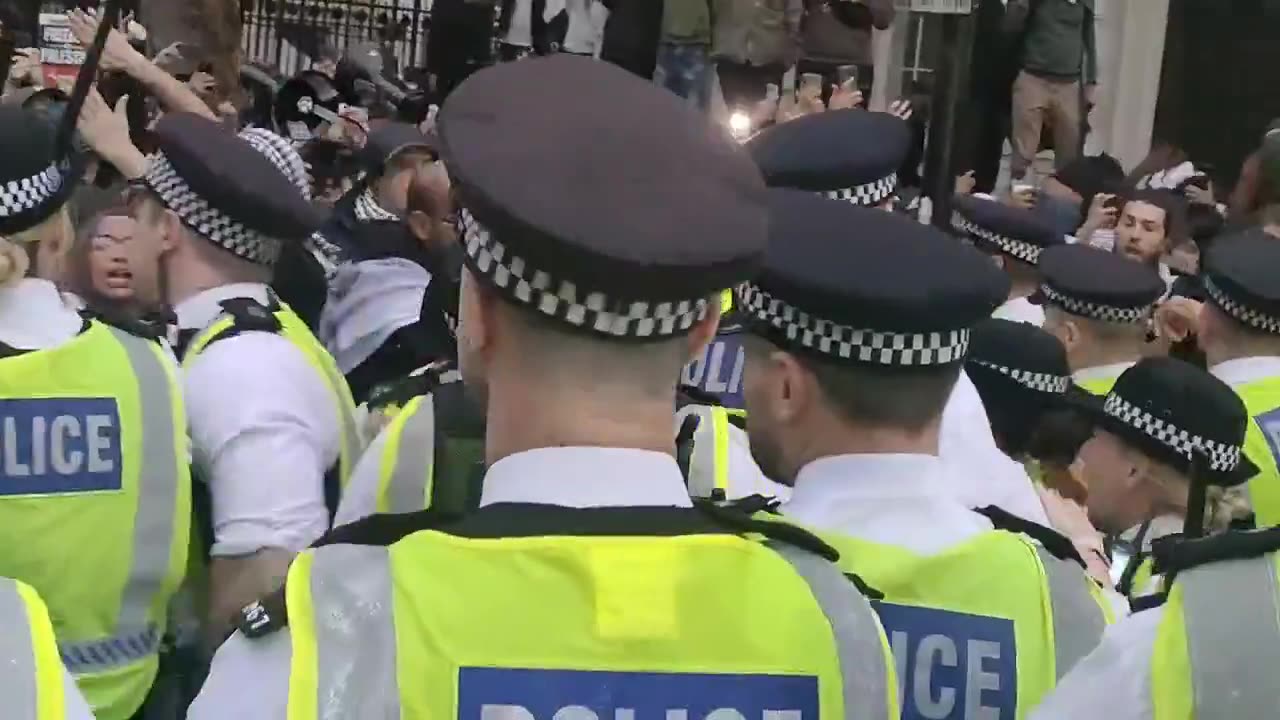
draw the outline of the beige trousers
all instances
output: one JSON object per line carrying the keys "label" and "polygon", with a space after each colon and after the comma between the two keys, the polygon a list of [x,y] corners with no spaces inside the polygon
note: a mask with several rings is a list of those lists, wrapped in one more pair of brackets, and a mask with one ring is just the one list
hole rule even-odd
{"label": "beige trousers", "polygon": [[1046,79],[1022,71],[1015,81],[1012,97],[1012,140],[1013,154],[1010,168],[1014,177],[1023,177],[1039,151],[1042,134],[1047,123],[1052,132],[1055,154],[1055,166],[1059,169],[1077,157],[1080,151],[1081,137],[1081,86],[1079,80],[1067,82]]}

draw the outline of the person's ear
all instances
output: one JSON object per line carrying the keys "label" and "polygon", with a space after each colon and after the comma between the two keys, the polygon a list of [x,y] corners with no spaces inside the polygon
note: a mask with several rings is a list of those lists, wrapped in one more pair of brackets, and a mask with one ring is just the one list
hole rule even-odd
{"label": "person's ear", "polygon": [[776,380],[776,388],[772,394],[774,403],[774,417],[780,422],[792,422],[802,417],[810,411],[813,404],[820,397],[816,377],[795,356],[784,351],[775,349],[768,354],[768,364]]}
{"label": "person's ear", "polygon": [[433,221],[426,213],[419,211],[411,211],[406,218],[406,224],[413,236],[423,245],[430,245],[433,240]]}
{"label": "person's ear", "polygon": [[468,268],[463,267],[459,289],[457,343],[465,346],[470,354],[484,355],[492,345],[497,310],[496,301],[492,294],[483,288]]}
{"label": "person's ear", "polygon": [[1064,347],[1070,352],[1079,347],[1083,340],[1083,334],[1080,326],[1074,319],[1065,319],[1063,323],[1063,333]]}
{"label": "person's ear", "polygon": [[162,231],[160,239],[160,254],[167,254],[176,250],[183,239],[183,224],[181,219],[173,210],[164,209],[162,219]]}
{"label": "person's ear", "polygon": [[708,311],[704,317],[696,322],[686,337],[688,352],[688,360],[691,361],[700,357],[717,333],[721,315],[718,307],[719,296],[716,296],[708,306]]}

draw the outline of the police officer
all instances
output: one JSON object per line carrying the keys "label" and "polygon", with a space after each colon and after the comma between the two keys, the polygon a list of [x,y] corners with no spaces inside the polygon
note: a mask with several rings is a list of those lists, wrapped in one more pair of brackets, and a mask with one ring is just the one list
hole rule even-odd
{"label": "police officer", "polygon": [[303,241],[315,227],[311,209],[293,184],[249,144],[214,123],[190,114],[168,115],[154,128],[158,151],[150,157],[143,181],[130,198],[130,212],[138,222],[138,241],[158,244],[182,338],[178,352],[185,371],[185,394],[189,410],[194,463],[210,502],[201,508],[202,537],[211,552],[209,638],[216,639],[239,608],[278,581],[292,556],[327,531],[339,492],[361,448],[349,392],[331,359],[298,318],[269,291],[272,267],[284,243]]}
{"label": "police officer", "polygon": [[1038,291],[1040,280],[1037,268],[1039,258],[1044,249],[1065,243],[1065,238],[1033,212],[977,196],[957,196],[953,202],[953,227],[964,235],[977,247],[995,258],[1010,280],[1011,286],[1009,298],[995,313],[994,317],[1024,322],[1039,326],[1044,324],[1044,310],[1028,300]]}
{"label": "police officer", "polygon": [[1280,282],[1273,271],[1280,262],[1280,249],[1274,237],[1260,231],[1248,231],[1242,235],[1217,241],[1204,259],[1203,281],[1207,299],[1201,313],[1198,341],[1207,358],[1211,372],[1232,387],[1242,398],[1252,419],[1246,439],[1246,451],[1262,470],[1249,484],[1249,494],[1259,528],[1280,524],[1280,473],[1277,469],[1278,439],[1280,435]]}
{"label": "police officer", "polygon": [[75,184],[75,169],[55,154],[53,134],[47,122],[21,109],[2,107],[0,113],[0,281],[0,461],[0,574],[33,586],[50,606],[61,655],[101,719],[128,719],[144,704],[157,673],[159,648],[167,623],[167,604],[184,577],[188,543],[190,487],[185,448],[187,429],[176,369],[156,341],[99,321],[84,319],[65,303],[52,282],[74,237],[65,203]]}
{"label": "police officer", "polygon": [[1120,375],[1142,357],[1147,338],[1148,323],[1155,304],[1164,295],[1165,285],[1154,269],[1104,250],[1080,245],[1064,245],[1044,251],[1040,256],[1041,286],[1039,296],[1045,307],[1045,328],[1064,344],[1075,382],[1090,393],[1104,396]]}
{"label": "police officer", "polygon": [[299,555],[284,590],[288,629],[270,599],[246,612],[245,630],[221,649],[191,717],[355,717],[611,717],[672,714],[896,717],[892,663],[870,607],[832,566],[787,542],[763,546],[720,524],[738,521],[692,508],[676,463],[669,423],[678,370],[715,331],[717,294],[751,275],[767,241],[764,190],[747,157],[679,99],[608,64],[560,54],[481,70],[452,94],[440,117],[442,148],[460,198],[467,260],[460,306],[460,364],[469,387],[487,402],[487,469],[481,509],[462,521],[431,528],[429,513],[376,517],[334,532],[344,542]]}
{"label": "police officer", "polygon": [[[1256,474],[1259,468],[1240,452],[1248,421],[1243,404],[1220,379],[1179,360],[1160,357],[1144,359],[1121,375],[1105,399],[1093,397],[1085,408],[1095,423],[1095,433],[1080,450],[1091,521],[1105,533],[1118,534],[1142,525],[1119,583],[1119,590],[1133,601],[1161,589],[1149,563],[1143,566],[1153,542],[1162,536],[1182,531],[1190,519],[1197,528],[1224,531],[1232,521],[1230,506],[1217,502],[1195,504],[1192,491],[1207,484],[1223,489],[1243,484]],[[1191,456],[1193,449],[1206,457],[1205,467],[1193,470]],[[1177,438],[1182,433],[1193,439]]]}
{"label": "police officer", "polygon": [[949,487],[954,471],[938,459],[940,417],[968,350],[971,330],[1006,298],[1007,282],[985,257],[928,227],[896,215],[852,207],[803,193],[774,191],[770,249],[762,274],[739,289],[749,331],[747,396],[751,446],[762,469],[794,486],[791,499],[779,509],[786,519],[821,532],[841,551],[840,565],[885,594],[877,607],[903,674],[903,711],[906,718],[1021,717],[1099,640],[1111,612],[1067,539],[997,509],[987,509],[990,519],[960,504]]}
{"label": "police officer", "polygon": [[[775,126],[759,134],[747,145],[769,186],[799,189],[858,206],[891,210],[898,188],[897,172],[910,150],[911,132],[906,122],[887,113],[871,113],[855,109],[828,112],[805,117]],[[1048,523],[1041,505],[1022,469],[1006,457],[994,443],[980,397],[963,371],[948,401],[943,419],[941,454],[961,472],[955,490],[969,506],[998,505],[1033,522]]]}
{"label": "police officer", "polygon": [[0,635],[0,665],[6,669],[0,676],[0,697],[4,698],[6,706],[5,716],[14,720],[93,720],[94,716],[59,658],[58,648],[47,608],[34,589],[22,582],[0,577],[0,626],[4,626],[4,633]]}
{"label": "police officer", "polygon": [[[1174,540],[1154,545],[1155,570],[1175,577],[1164,606],[1142,611],[1110,628],[1099,647],[1076,667],[1033,716],[1038,719],[1100,717],[1130,720],[1165,718],[1272,717],[1280,707],[1280,694],[1269,670],[1280,643],[1277,628],[1277,532],[1273,530],[1255,534],[1220,534],[1184,543]],[[1186,506],[1188,499],[1209,486],[1237,485],[1256,471],[1243,449],[1248,418],[1244,405],[1223,382],[1192,366],[1169,358],[1150,358],[1127,370],[1095,410],[1100,432],[1085,450],[1086,468],[1106,470],[1090,477],[1090,506],[1102,526],[1122,526],[1151,513]],[[1188,530],[1196,537],[1199,523],[1189,515]]]}

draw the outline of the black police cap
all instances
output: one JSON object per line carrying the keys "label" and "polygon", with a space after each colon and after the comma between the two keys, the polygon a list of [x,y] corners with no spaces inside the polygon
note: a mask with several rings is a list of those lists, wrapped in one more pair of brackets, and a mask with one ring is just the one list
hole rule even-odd
{"label": "black police cap", "polygon": [[416,150],[428,153],[435,157],[437,153],[437,139],[432,135],[423,134],[418,127],[405,123],[391,122],[383,125],[370,133],[363,151],[364,161],[370,171],[381,172],[387,163],[399,154],[411,150]]}
{"label": "black police cap", "polygon": [[1200,456],[1204,475],[1199,479],[1209,484],[1228,487],[1244,483],[1258,473],[1259,469],[1242,451],[1250,418],[1242,401],[1229,386],[1206,371],[1177,359],[1165,357],[1145,358],[1123,373],[1105,399],[1096,398],[1086,408],[1097,426],[1112,433],[1141,451],[1183,472],[1191,471],[1193,454]]}
{"label": "black police cap", "polygon": [[154,128],[158,151],[150,157],[144,182],[190,229],[243,259],[263,265],[274,264],[283,242],[300,241],[310,235],[319,226],[319,215],[284,174],[252,146],[213,121],[188,113],[168,114]]}
{"label": "black police cap", "polygon": [[1280,240],[1260,229],[1252,229],[1242,233],[1218,240],[1208,252],[1203,262],[1202,282],[1205,293],[1210,301],[1228,315],[1245,325],[1271,334],[1280,334]]}
{"label": "black police cap", "polygon": [[1115,323],[1139,323],[1145,321],[1154,305],[1162,296],[1167,288],[1155,269],[1120,255],[1085,245],[1070,244],[1053,247],[1042,252],[1038,265],[1042,281],[1038,298],[1075,316]]}
{"label": "black police cap", "polygon": [[996,380],[1012,391],[1042,395],[1059,396],[1065,394],[1071,385],[1071,374],[1064,346],[1058,339],[1041,328],[1032,324],[989,317],[973,328],[969,354],[966,363],[966,371],[972,375],[983,374]]}
{"label": "black police cap", "polygon": [[471,271],[503,296],[575,328],[619,339],[656,339],[684,333],[708,311],[710,296],[753,275],[766,245],[768,219],[764,185],[749,158],[720,129],[675,96],[611,64],[561,55],[495,66],[476,73],[450,95],[437,122],[441,149],[460,202],[466,261]]}
{"label": "black police cap", "polygon": [[863,208],[804,192],[778,189],[770,191],[771,239],[761,276],[741,286],[741,304],[752,330],[781,346],[836,361],[903,368],[950,365],[962,361],[968,348],[971,328],[989,315],[1006,299],[1009,286],[1006,276],[983,255],[932,228],[881,210]]}
{"label": "black police cap", "polygon": [[953,228],[965,234],[981,247],[1033,265],[1037,264],[1044,249],[1065,243],[1065,238],[1033,212],[976,196],[957,196],[953,203]]}
{"label": "black police cap", "polygon": [[56,156],[55,129],[46,119],[31,111],[14,106],[0,106],[0,188],[0,234],[16,234],[37,226],[64,206],[74,186],[70,163]]}
{"label": "black police cap", "polygon": [[893,196],[897,187],[897,173],[909,151],[912,135],[906,122],[889,114],[849,109],[813,114],[773,126],[756,135],[746,145],[770,187],[781,187],[823,193],[829,197],[864,206],[874,206]]}

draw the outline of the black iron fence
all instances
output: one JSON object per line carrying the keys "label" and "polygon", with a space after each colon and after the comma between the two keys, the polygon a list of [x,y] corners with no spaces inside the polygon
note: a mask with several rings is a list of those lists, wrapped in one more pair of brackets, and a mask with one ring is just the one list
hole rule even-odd
{"label": "black iron fence", "polygon": [[240,0],[243,25],[242,46],[246,58],[275,66],[287,77],[310,66],[329,54],[340,55],[348,46],[371,41],[382,43],[393,52],[400,68],[419,67],[424,64],[426,39],[432,0]]}

